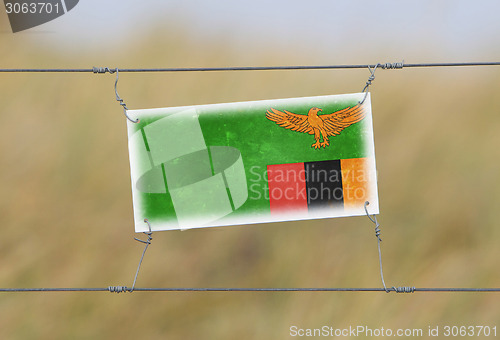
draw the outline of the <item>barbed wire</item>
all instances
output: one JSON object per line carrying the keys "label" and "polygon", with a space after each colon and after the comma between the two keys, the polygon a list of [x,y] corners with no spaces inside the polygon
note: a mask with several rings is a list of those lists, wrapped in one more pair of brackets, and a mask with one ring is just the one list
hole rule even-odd
{"label": "barbed wire", "polygon": [[358,64],[330,65],[308,65],[286,66],[264,66],[208,67],[190,67],[168,68],[127,68],[105,67],[81,68],[12,68],[10,69],[6,68],[0,69],[0,72],[18,73],[66,73],[96,73],[101,74],[105,73],[124,72],[205,72],[228,71],[257,71],[280,70],[316,70],[339,69],[362,69],[378,67],[384,69],[418,68],[431,67],[454,67],[477,66],[500,66],[500,62],[458,62],[436,63],[411,63],[397,62],[394,63]]}

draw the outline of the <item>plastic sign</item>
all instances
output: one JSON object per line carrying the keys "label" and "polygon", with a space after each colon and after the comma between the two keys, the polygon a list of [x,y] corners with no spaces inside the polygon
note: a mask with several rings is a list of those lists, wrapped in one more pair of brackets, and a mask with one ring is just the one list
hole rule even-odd
{"label": "plastic sign", "polygon": [[378,200],[370,96],[361,104],[365,94],[354,94],[300,98],[128,111],[128,115],[133,119],[139,119],[138,123],[128,122],[129,151],[136,232],[148,231],[143,219],[148,219],[153,230],[169,230],[348,216],[364,215],[364,201],[370,201],[370,213],[378,213]]}

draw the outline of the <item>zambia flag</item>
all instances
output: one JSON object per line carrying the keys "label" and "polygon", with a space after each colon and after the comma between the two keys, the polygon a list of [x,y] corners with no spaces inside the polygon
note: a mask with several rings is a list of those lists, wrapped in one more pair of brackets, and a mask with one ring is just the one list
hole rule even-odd
{"label": "zambia flag", "polygon": [[130,118],[139,119],[138,123],[128,122],[128,131],[135,227],[136,232],[148,231],[143,219],[148,219],[154,231],[192,228],[360,215],[364,214],[364,201],[370,201],[370,213],[378,213],[378,204],[370,95],[356,94],[299,98],[128,111]]}

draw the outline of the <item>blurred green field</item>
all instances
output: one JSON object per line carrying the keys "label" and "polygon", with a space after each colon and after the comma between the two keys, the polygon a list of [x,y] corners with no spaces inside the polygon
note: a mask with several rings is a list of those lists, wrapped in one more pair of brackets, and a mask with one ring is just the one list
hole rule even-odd
{"label": "blurred green field", "polygon": [[[0,228],[0,287],[101,287],[131,284],[144,245],[134,241],[133,223],[125,117],[114,98],[113,75],[73,74],[2,74],[0,80]],[[380,201],[385,282],[390,286],[443,287],[500,287],[498,212],[500,197],[498,148],[500,144],[499,68],[467,68],[378,70],[371,90]],[[327,325],[337,327],[364,325],[374,328],[424,328],[440,325],[500,325],[500,294],[472,293],[417,293],[404,295],[373,293],[137,293],[129,294],[91,293],[0,293],[0,339],[287,339],[290,326],[312,328]],[[372,223],[365,217],[154,233],[136,286],[143,287],[380,287],[377,246]],[[148,74],[120,74],[119,93],[131,109],[360,92],[369,74],[367,70]],[[98,58],[90,54],[64,56],[33,42],[29,35],[13,40],[12,35],[0,34],[0,67],[79,67],[230,66],[236,60],[245,65],[314,64],[305,55],[284,56],[277,51],[252,52],[254,60],[239,54],[224,42],[202,46],[203,53],[192,53],[188,33],[183,32],[156,45],[154,35],[141,46],[124,46]],[[375,53],[362,62],[384,61]],[[405,60],[410,63],[430,60]]]}

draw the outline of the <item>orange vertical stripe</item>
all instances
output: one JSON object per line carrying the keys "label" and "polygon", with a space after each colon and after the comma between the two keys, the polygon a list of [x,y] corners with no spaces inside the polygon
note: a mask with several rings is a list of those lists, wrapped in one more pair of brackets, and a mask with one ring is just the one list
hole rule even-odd
{"label": "orange vertical stripe", "polygon": [[368,186],[370,175],[368,171],[367,160],[366,158],[355,158],[351,159],[342,159],[341,164],[342,182],[344,198],[344,209],[362,208],[365,202],[370,197],[369,186]]}

